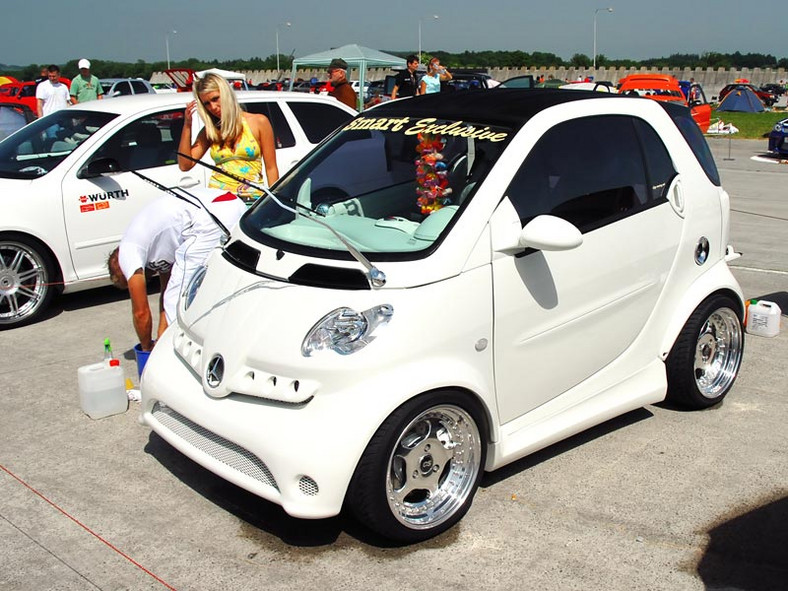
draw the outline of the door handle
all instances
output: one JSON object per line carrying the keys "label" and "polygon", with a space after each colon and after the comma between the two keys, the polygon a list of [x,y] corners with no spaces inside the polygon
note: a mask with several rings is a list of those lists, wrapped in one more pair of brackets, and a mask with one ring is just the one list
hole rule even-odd
{"label": "door handle", "polygon": [[680,217],[684,218],[685,198],[681,182],[677,181],[672,184],[669,190],[668,199],[673,209]]}

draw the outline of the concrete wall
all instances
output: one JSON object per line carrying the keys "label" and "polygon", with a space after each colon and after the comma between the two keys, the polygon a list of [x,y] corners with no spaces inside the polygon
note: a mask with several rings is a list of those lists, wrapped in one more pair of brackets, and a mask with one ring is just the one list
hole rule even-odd
{"label": "concrete wall", "polygon": [[[721,88],[739,78],[745,78],[757,86],[770,83],[788,80],[788,71],[783,68],[726,69],[702,68],[664,68],[660,69],[636,68],[599,68],[595,71],[591,68],[576,68],[570,67],[550,68],[523,67],[519,68],[492,68],[487,71],[495,80],[502,81],[515,76],[529,74],[573,81],[580,77],[594,76],[594,80],[606,80],[616,83],[628,74],[635,73],[657,72],[671,75],[681,80],[687,80],[692,77],[702,86],[708,99],[714,100]],[[256,84],[276,78],[276,70],[256,70],[244,72],[246,78]],[[307,80],[313,77],[323,80],[327,78],[325,69],[303,69],[296,72],[298,77]],[[379,68],[371,68],[365,77],[369,80],[379,80],[392,73],[391,69]],[[151,82],[168,82],[169,78],[162,72],[156,72],[151,78]],[[351,79],[358,79],[358,71],[354,68],[351,72]],[[283,72],[283,77],[289,76],[289,70]]]}

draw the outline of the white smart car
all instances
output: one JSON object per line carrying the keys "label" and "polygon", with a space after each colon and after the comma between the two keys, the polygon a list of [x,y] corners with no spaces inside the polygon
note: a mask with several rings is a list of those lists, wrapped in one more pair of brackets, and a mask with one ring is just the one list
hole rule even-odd
{"label": "white smart car", "polygon": [[183,293],[176,322],[157,343],[142,377],[142,421],[177,449],[211,471],[302,518],[326,518],[348,506],[364,524],[383,535],[411,543],[451,528],[468,510],[482,474],[625,412],[666,399],[694,409],[715,405],[731,390],[744,349],[742,294],[726,262],[737,256],[729,245],[729,200],[705,141],[687,109],[638,98],[577,91],[512,89],[493,92],[438,94],[384,104],[346,124],[286,175],[270,195],[245,214],[227,244],[216,251]]}
{"label": "white smart car", "polygon": [[[102,177],[88,172],[88,165],[100,158],[114,159],[124,171],[136,170],[167,187],[177,186],[185,174],[176,165],[176,151],[182,127],[184,106],[192,97],[190,93],[162,95],[154,94],[83,103],[35,121],[0,143],[0,328],[12,327],[34,320],[46,308],[55,291],[70,292],[108,284],[106,259],[134,215],[161,191],[128,171]],[[276,136],[278,169],[282,174],[339,125],[349,120],[355,112],[332,98],[280,92],[238,92],[241,103],[249,111],[268,115]],[[204,185],[211,173],[201,166],[187,173],[192,180]]]}

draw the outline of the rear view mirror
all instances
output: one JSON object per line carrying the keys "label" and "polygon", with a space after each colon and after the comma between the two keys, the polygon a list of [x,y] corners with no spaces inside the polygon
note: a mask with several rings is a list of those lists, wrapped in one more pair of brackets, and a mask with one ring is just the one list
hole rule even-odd
{"label": "rear view mirror", "polygon": [[120,172],[121,168],[116,160],[111,158],[100,158],[91,161],[79,171],[78,178],[93,178],[111,173]]}

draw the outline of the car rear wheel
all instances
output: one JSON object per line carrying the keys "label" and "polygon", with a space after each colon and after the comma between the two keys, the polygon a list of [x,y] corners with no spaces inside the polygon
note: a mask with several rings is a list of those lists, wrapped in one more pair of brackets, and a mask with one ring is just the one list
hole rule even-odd
{"label": "car rear wheel", "polygon": [[720,402],[731,389],[739,371],[744,349],[744,335],[741,318],[737,312],[739,306],[730,296],[714,295],[700,304],[687,321],[667,359],[668,392],[667,396],[669,400],[685,407],[696,409],[707,408]]}
{"label": "car rear wheel", "polygon": [[485,459],[484,424],[478,403],[469,396],[448,392],[439,392],[424,395],[406,403],[389,416],[371,440],[357,468],[350,486],[349,501],[352,510],[360,522],[385,537],[407,543],[417,542],[442,533],[458,522],[469,509],[480,479]]}
{"label": "car rear wheel", "polygon": [[13,237],[2,237],[0,241],[0,329],[15,327],[34,321],[47,307],[55,291],[51,284],[54,274],[50,255],[44,248],[26,239]]}

